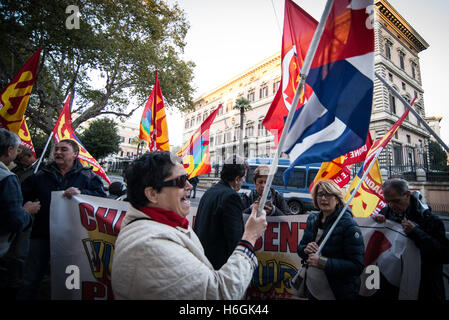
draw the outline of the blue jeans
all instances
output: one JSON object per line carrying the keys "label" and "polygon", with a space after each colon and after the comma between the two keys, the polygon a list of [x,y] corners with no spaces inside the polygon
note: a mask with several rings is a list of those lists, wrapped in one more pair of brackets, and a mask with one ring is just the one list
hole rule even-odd
{"label": "blue jeans", "polygon": [[18,299],[23,300],[34,300],[38,298],[39,290],[49,264],[50,258],[50,246],[49,239],[32,238],[30,241],[30,246],[28,258],[25,265],[25,269],[24,280],[22,288],[19,290]]}

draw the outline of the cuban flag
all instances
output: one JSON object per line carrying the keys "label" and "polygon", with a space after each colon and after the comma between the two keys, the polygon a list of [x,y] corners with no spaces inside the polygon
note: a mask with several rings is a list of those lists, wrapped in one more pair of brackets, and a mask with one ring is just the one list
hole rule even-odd
{"label": "cuban flag", "polygon": [[296,165],[318,162],[329,161],[365,145],[371,115],[374,81],[374,31],[373,27],[374,9],[372,0],[335,0],[327,21],[308,75],[305,83],[312,88],[313,92],[307,102],[300,108],[296,110],[283,147],[282,151],[288,154],[291,160],[291,167],[284,173],[284,181],[288,179],[290,170]]}

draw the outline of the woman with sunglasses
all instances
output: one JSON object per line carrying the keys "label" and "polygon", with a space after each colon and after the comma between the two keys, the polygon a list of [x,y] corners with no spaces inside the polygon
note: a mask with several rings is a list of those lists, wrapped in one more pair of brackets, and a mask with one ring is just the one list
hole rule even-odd
{"label": "woman with sunglasses", "polygon": [[306,229],[298,247],[298,254],[307,265],[306,280],[306,291],[309,299],[329,300],[356,299],[360,288],[360,276],[364,268],[364,244],[362,235],[359,227],[353,218],[351,210],[347,209],[333,231],[322,249],[321,253],[317,254],[319,246],[340,213],[344,206],[344,194],[337,184],[330,180],[324,180],[316,183],[311,192],[314,205],[320,211],[310,213],[307,219]]}
{"label": "woman with sunglasses", "polygon": [[183,165],[171,156],[169,152],[151,152],[134,161],[127,171],[128,191],[128,199],[131,205],[123,221],[120,232],[116,241],[111,274],[112,287],[116,299],[238,299],[242,298],[250,282],[257,263],[253,247],[256,241],[263,233],[267,225],[264,212],[260,217],[256,217],[256,210],[253,211],[246,224],[244,233],[234,252],[220,270],[215,270],[204,254],[204,250],[198,238],[191,228],[186,217],[190,211],[190,203],[187,198],[192,187],[188,181]]}

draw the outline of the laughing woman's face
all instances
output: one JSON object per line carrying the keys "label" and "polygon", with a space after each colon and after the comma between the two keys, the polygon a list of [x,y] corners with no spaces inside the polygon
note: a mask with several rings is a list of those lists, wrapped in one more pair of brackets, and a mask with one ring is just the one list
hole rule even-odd
{"label": "laughing woman's face", "polygon": [[[192,186],[187,180],[185,186],[181,188],[177,186],[163,187],[157,195],[157,203],[155,203],[155,206],[163,209],[175,212],[184,218],[190,213],[190,201],[186,200],[192,188]],[[168,181],[187,174],[182,164],[177,163],[173,169],[171,175],[163,181]]]}

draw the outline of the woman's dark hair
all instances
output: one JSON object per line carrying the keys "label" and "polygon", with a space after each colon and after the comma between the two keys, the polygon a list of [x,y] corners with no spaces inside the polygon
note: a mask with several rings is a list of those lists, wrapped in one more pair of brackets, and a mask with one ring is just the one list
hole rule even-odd
{"label": "woman's dark hair", "polygon": [[250,168],[249,167],[246,161],[241,157],[237,155],[233,155],[225,160],[220,176],[223,181],[229,182],[233,181],[236,177],[243,177],[246,175],[246,171]]}
{"label": "woman's dark hair", "polygon": [[158,192],[160,192],[162,188],[162,182],[171,175],[173,167],[176,165],[176,160],[172,158],[170,152],[166,151],[155,151],[157,152],[146,153],[139,158],[133,161],[126,171],[128,199],[132,206],[139,209],[148,205],[148,200],[144,192],[145,188],[151,187]]}

